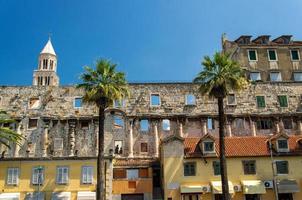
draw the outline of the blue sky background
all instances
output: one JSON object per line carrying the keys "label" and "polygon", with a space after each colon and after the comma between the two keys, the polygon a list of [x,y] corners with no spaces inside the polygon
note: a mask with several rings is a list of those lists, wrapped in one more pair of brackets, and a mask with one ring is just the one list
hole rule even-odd
{"label": "blue sky background", "polygon": [[82,71],[84,65],[93,65],[95,60],[100,57],[109,58],[119,64],[118,70],[125,71],[130,82],[162,81],[191,81],[201,68],[200,63],[203,56],[212,54],[221,49],[221,34],[225,32],[228,38],[233,40],[243,34],[249,34],[255,36],[262,34],[268,34],[274,37],[284,34],[292,34],[296,40],[302,40],[302,0],[255,0],[251,1],[233,0],[224,1],[218,0],[70,0],[0,0],[0,85],[31,85],[33,70],[37,68],[38,55],[47,41],[49,32],[52,32],[52,41],[58,57],[58,73],[62,85],[70,84],[79,82],[78,76]]}

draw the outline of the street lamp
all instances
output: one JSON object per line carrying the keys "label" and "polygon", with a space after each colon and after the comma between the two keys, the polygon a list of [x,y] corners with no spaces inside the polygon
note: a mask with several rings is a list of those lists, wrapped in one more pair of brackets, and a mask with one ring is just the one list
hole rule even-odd
{"label": "street lamp", "polygon": [[278,200],[279,200],[278,195],[277,180],[276,181],[277,176],[275,172],[275,170],[274,166],[275,162],[273,158],[273,153],[271,139],[269,139],[269,143],[270,155],[272,168],[273,176],[273,182],[275,195],[275,199]]}
{"label": "street lamp", "polygon": [[38,174],[38,193],[36,197],[36,200],[39,200],[40,192],[40,186],[42,182],[42,176],[43,168],[44,167],[40,166],[38,168],[37,166]]}

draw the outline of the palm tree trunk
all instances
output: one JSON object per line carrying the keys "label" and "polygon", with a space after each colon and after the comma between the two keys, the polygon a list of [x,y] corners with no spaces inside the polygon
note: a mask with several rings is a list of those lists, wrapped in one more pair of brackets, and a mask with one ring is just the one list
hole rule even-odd
{"label": "palm tree trunk", "polygon": [[219,121],[219,139],[220,163],[221,176],[222,188],[222,199],[224,200],[228,200],[230,199],[229,190],[227,173],[227,169],[225,153],[225,143],[224,139],[225,135],[225,118],[223,101],[223,97],[218,97],[218,101]]}
{"label": "palm tree trunk", "polygon": [[96,200],[104,200],[105,193],[104,188],[104,124],[105,116],[104,111],[105,109],[101,106],[99,106],[99,121],[98,146],[97,168],[97,177],[96,196]]}

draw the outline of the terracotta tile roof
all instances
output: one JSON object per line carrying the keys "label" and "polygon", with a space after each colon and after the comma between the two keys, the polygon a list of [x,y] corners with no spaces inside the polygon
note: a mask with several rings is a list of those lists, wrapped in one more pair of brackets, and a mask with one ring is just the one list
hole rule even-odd
{"label": "terracotta tile roof", "polygon": [[150,166],[157,162],[155,161],[157,160],[153,159],[137,158],[129,159],[118,158],[113,160],[113,165],[116,166],[130,167],[134,166],[138,167],[136,166]]}
{"label": "terracotta tile roof", "polygon": [[[249,137],[225,137],[226,155],[228,157],[233,157],[254,156],[269,156],[270,154],[268,147],[268,143],[269,137],[261,136]],[[201,156],[201,152],[198,146],[200,138],[185,138],[184,143],[185,153],[187,157]],[[302,142],[300,142],[300,147],[298,141],[302,141],[302,136],[289,136],[288,140],[289,142],[289,147],[290,151],[287,153],[280,153],[280,155],[293,155],[302,154],[302,150],[301,146]],[[219,142],[216,138],[215,143],[216,155],[219,156]],[[276,154],[278,152],[273,152]]]}

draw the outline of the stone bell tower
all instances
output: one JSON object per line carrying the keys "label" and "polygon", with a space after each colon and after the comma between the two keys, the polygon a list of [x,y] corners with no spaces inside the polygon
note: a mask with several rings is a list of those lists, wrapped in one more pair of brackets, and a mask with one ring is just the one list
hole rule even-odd
{"label": "stone bell tower", "polygon": [[51,41],[50,37],[48,41],[42,50],[39,56],[38,69],[34,70],[33,77],[33,85],[36,86],[59,86],[59,78],[56,73],[57,69],[57,57],[51,42]]}

